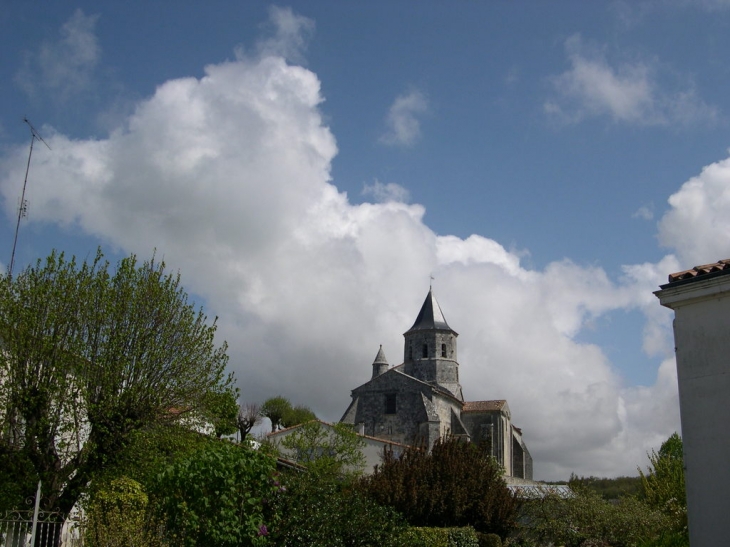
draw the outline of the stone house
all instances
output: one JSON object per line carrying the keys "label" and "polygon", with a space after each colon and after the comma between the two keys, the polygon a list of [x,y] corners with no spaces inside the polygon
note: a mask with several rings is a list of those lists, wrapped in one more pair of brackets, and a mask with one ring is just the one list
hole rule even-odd
{"label": "stone house", "polygon": [[512,424],[509,406],[505,400],[465,401],[459,379],[459,364],[457,360],[457,334],[447,323],[431,288],[413,325],[404,335],[404,359],[402,364],[393,367],[388,363],[381,346],[372,365],[372,379],[351,391],[352,401],[340,421],[354,425],[358,432],[369,437],[407,445],[420,444],[431,446],[440,438],[447,435],[458,436],[472,442],[483,444],[503,467],[507,477],[532,479],[532,459],[523,439],[521,430]]}

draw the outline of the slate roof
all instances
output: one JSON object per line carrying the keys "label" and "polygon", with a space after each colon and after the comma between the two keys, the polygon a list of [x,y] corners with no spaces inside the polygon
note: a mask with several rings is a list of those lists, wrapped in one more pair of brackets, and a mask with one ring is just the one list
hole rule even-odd
{"label": "slate roof", "polygon": [[504,408],[506,404],[506,400],[490,400],[486,401],[475,401],[465,402],[461,412],[480,412],[500,410]]}
{"label": "slate roof", "polygon": [[408,332],[416,330],[431,330],[433,329],[448,330],[457,334],[448,326],[438,303],[431,288],[430,288],[427,296],[417,317],[415,322]]}
{"label": "slate roof", "polygon": [[380,345],[380,348],[373,363],[374,364],[389,364],[383,350],[382,345]]}

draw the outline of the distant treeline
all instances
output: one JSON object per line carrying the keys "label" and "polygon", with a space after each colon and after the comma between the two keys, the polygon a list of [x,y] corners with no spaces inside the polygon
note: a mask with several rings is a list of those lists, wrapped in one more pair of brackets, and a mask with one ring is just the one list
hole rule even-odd
{"label": "distant treeline", "polygon": [[[586,489],[599,495],[605,500],[616,500],[626,496],[637,496],[641,495],[641,480],[640,476],[632,477],[602,478],[592,476],[588,477],[582,477],[572,474],[568,482],[573,490]],[[564,484],[564,481],[559,481],[552,484]]]}

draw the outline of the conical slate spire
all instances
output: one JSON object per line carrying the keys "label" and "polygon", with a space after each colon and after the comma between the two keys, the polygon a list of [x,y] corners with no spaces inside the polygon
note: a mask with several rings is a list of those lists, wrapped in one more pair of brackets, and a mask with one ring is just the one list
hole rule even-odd
{"label": "conical slate spire", "polygon": [[417,317],[415,322],[408,332],[416,330],[429,330],[436,329],[453,331],[447,324],[439,305],[433,293],[431,287],[427,296]]}
{"label": "conical slate spire", "polygon": [[372,377],[373,379],[389,370],[389,364],[385,356],[381,344],[380,348],[374,361],[372,365],[373,371]]}
{"label": "conical slate spire", "polygon": [[384,354],[384,353],[383,349],[381,344],[380,348],[373,363],[373,365],[383,365],[381,364],[389,365],[389,364]]}

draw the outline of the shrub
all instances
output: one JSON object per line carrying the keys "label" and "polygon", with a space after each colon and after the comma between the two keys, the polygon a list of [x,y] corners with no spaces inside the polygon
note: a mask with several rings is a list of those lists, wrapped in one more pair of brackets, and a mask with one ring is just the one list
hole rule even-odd
{"label": "shrub", "polygon": [[81,537],[84,544],[90,547],[123,547],[129,544],[129,538],[135,538],[135,545],[142,547],[157,547],[162,545],[158,527],[150,519],[148,513],[148,497],[139,483],[125,476],[112,481],[106,486],[95,491],[86,506],[81,528]]}
{"label": "shrub", "polygon": [[473,527],[468,526],[466,527],[453,527],[447,529],[448,535],[448,541],[449,547],[480,547],[476,532]]}
{"label": "shrub", "polygon": [[676,432],[662,444],[658,453],[654,451],[649,456],[651,465],[645,475],[639,468],[644,498],[649,506],[663,512],[670,518],[672,530],[687,535],[687,511],[683,464],[683,446],[681,438]]}
{"label": "shrub", "polygon": [[409,547],[449,547],[449,539],[448,530],[444,528],[422,527],[408,527],[402,534],[399,539],[401,545],[406,545]]}
{"label": "shrub", "polygon": [[280,520],[271,537],[275,544],[284,547],[326,546],[331,547],[345,546],[352,547],[362,546],[397,547],[409,543],[401,543],[399,539],[405,526],[401,517],[391,509],[379,505],[351,487],[347,483],[308,473],[293,473],[282,478],[286,490],[276,498],[275,508]]}
{"label": "shrub", "polygon": [[520,516],[521,527],[512,539],[512,544],[523,545],[534,545],[553,544],[568,547],[583,547],[588,545],[618,547],[633,547],[646,538],[656,538],[668,527],[668,518],[660,512],[653,510],[640,500],[631,497],[625,498],[616,504],[602,500],[595,492],[583,491],[572,498],[564,499],[552,495],[541,499],[526,501],[522,508]]}
{"label": "shrub", "polygon": [[279,489],[275,479],[275,460],[265,455],[225,441],[208,444],[188,457],[168,467],[157,477],[153,489],[156,512],[164,522],[170,543],[177,546],[214,545],[218,547],[236,547],[266,543],[266,537],[275,525],[274,517],[265,502],[275,496]]}
{"label": "shrub", "polygon": [[507,488],[503,478],[503,471],[493,458],[483,449],[455,438],[438,441],[430,452],[417,448],[408,448],[397,458],[391,453],[386,453],[383,462],[370,477],[363,479],[360,487],[379,503],[390,506],[400,512],[412,526],[431,526],[436,527],[473,526],[476,531],[499,534],[503,538],[514,528],[518,501]]}
{"label": "shrub", "polygon": [[478,532],[476,533],[479,544],[479,547],[502,547],[502,542],[499,536],[495,534],[487,533],[482,533]]}

